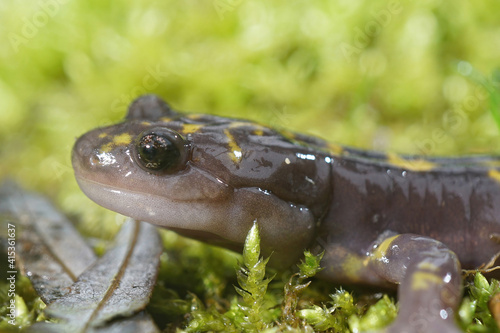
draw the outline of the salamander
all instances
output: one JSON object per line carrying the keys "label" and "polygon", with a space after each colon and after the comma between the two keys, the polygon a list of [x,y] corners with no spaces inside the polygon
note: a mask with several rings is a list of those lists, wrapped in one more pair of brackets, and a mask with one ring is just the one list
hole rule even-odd
{"label": "salamander", "polygon": [[72,158],[76,179],[82,191],[95,202],[113,211],[175,231],[182,235],[235,250],[241,249],[245,236],[255,221],[259,224],[264,252],[272,255],[271,263],[278,268],[294,264],[307,248],[325,250],[320,277],[336,283],[363,284],[382,287],[397,286],[400,308],[397,319],[387,328],[386,332],[460,332],[454,320],[462,293],[461,268],[474,269],[495,259],[500,250],[500,157],[429,158],[365,151],[329,143],[317,138],[268,127],[254,122],[211,115],[177,112],[156,95],[138,97],[130,106],[124,120],[116,125],[94,129],[80,137],[75,143]]}

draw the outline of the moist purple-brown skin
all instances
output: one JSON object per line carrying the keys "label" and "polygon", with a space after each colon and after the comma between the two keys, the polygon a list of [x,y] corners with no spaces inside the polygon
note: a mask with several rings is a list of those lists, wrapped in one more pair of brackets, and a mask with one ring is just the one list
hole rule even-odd
{"label": "moist purple-brown skin", "polygon": [[[240,249],[251,226],[257,221],[261,230],[263,248],[275,266],[284,267],[294,264],[306,248],[325,249],[321,277],[334,282],[382,286],[399,285],[400,313],[396,322],[386,330],[394,332],[459,332],[453,320],[461,295],[460,267],[475,268],[490,261],[500,250],[500,161],[499,157],[429,158],[369,152],[327,143],[319,139],[274,129],[249,121],[199,114],[178,113],[156,96],[148,95],[139,98],[131,105],[124,122],[85,133],[75,144],[72,158],[76,178],[82,190],[98,204],[125,215],[170,229],[184,235],[236,250]],[[428,314],[422,321],[413,318],[418,311]]]}

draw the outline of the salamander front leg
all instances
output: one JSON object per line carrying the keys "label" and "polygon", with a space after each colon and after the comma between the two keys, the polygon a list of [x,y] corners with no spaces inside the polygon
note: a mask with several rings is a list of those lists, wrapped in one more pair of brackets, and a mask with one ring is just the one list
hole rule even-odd
{"label": "salamander front leg", "polygon": [[385,239],[375,246],[369,256],[367,265],[381,278],[393,283],[399,284],[398,294],[399,302],[399,313],[397,319],[383,332],[400,333],[408,333],[427,332],[444,333],[461,332],[455,321],[455,317],[461,298],[462,290],[461,267],[456,255],[443,244],[433,239],[412,234],[402,234]]}

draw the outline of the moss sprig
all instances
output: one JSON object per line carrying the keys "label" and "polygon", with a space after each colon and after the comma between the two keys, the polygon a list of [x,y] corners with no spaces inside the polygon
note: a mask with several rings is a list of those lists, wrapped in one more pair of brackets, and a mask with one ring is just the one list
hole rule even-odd
{"label": "moss sprig", "polygon": [[495,318],[496,316],[498,322],[500,314],[497,306],[500,289],[500,282],[492,278],[490,283],[480,272],[477,272],[474,277],[473,281],[469,287],[469,297],[464,298],[458,312],[460,325],[468,332],[500,332],[498,329],[492,330],[493,327],[498,327]]}
{"label": "moss sprig", "polygon": [[243,261],[237,273],[237,279],[240,287],[235,286],[237,292],[243,299],[243,303],[240,307],[245,315],[243,322],[241,324],[244,329],[249,332],[258,331],[268,328],[269,324],[263,320],[263,310],[264,299],[269,283],[274,277],[265,278],[266,272],[266,268],[269,258],[265,258],[260,257],[260,238],[257,221],[250,230],[245,241],[243,253]]}
{"label": "moss sprig", "polygon": [[299,272],[292,275],[284,287],[284,298],[282,306],[282,322],[292,327],[299,327],[300,321],[304,318],[298,317],[296,311],[300,294],[310,285],[311,281],[304,283],[305,280],[314,276],[323,269],[320,266],[320,262],[324,254],[324,252],[314,256],[310,251],[304,251],[304,258],[298,266]]}
{"label": "moss sprig", "polygon": [[274,303],[267,307],[268,301],[266,298],[266,294],[268,286],[274,276],[266,278],[266,265],[269,259],[260,257],[260,238],[258,225],[256,221],[246,236],[243,252],[243,259],[236,273],[239,286],[235,286],[236,292],[241,296],[242,300],[235,298],[231,301],[230,307],[228,311],[222,314],[212,307],[207,309],[199,299],[194,295],[192,295],[191,318],[186,328],[187,332],[215,331],[234,332],[261,332],[271,327],[278,315],[276,310],[269,309]]}

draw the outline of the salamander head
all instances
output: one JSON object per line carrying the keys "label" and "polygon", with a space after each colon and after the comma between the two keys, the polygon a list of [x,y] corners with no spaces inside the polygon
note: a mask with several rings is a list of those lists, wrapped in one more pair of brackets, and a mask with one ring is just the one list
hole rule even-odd
{"label": "salamander head", "polygon": [[314,235],[316,224],[326,212],[329,196],[329,159],[319,155],[309,147],[293,142],[274,130],[251,122],[199,114],[187,114],[176,112],[156,96],[149,95],[138,98],[131,106],[124,121],[118,124],[93,130],[80,137],[73,148],[72,161],[77,181],[84,193],[98,204],[127,216],[171,229],[187,236],[235,249],[241,246],[254,220],[260,224],[263,249],[274,252],[272,260],[279,266],[290,265],[310,243]]}

